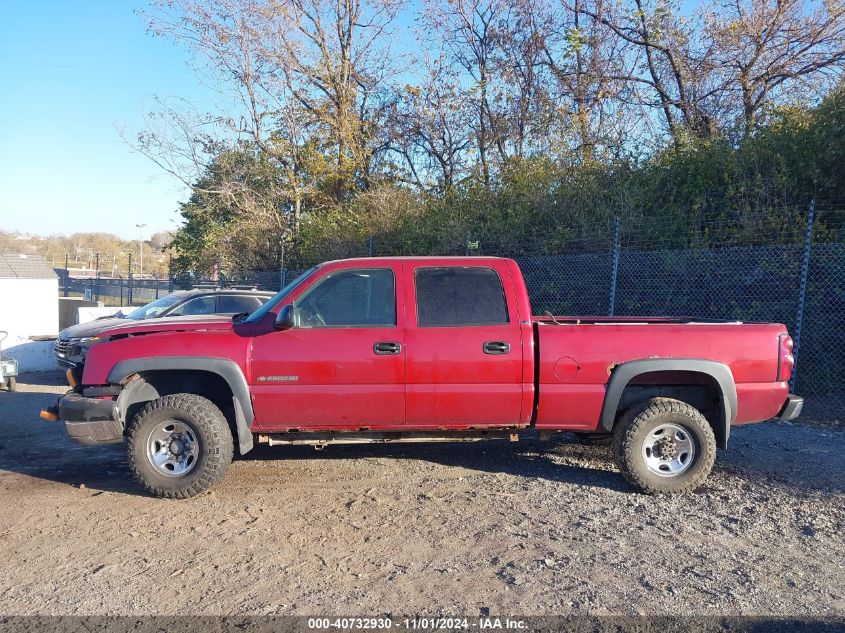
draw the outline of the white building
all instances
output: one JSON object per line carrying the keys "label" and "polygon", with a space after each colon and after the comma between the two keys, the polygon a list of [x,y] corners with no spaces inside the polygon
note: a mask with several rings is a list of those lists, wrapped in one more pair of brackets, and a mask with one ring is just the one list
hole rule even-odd
{"label": "white building", "polygon": [[37,371],[51,369],[55,367],[50,341],[32,339],[55,337],[58,333],[59,322],[58,309],[58,277],[42,256],[11,253],[0,253],[0,331],[8,331],[8,337],[2,341],[3,355],[18,358],[21,371]]}

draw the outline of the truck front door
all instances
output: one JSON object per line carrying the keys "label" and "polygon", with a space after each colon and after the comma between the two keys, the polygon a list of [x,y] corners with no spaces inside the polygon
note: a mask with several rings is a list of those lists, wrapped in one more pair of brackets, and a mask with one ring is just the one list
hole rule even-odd
{"label": "truck front door", "polygon": [[339,267],[326,271],[293,299],[294,328],[255,337],[252,355],[252,385],[256,418],[261,430],[326,429],[353,431],[369,428],[402,428],[405,410],[405,350],[403,313],[397,310],[397,288],[402,285],[393,267]]}

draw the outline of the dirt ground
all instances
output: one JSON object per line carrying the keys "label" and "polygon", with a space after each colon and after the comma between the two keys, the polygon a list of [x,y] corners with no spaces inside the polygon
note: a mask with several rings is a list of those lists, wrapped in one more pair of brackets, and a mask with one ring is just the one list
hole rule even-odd
{"label": "dirt ground", "polygon": [[606,448],[572,442],[547,445],[536,442],[327,448],[323,453],[304,448],[261,448],[232,466],[223,484],[190,501],[165,501],[144,496],[129,476],[121,446],[83,447],[71,443],[60,424],[38,420],[38,409],[64,390],[59,373],[24,375],[19,393],[0,393],[0,614],[211,614],[215,615],[306,614],[403,615],[554,614],[713,614],[831,616],[845,615],[845,431],[810,426],[768,423],[736,429],[705,488],[693,495],[655,498],[635,493],[615,470]]}

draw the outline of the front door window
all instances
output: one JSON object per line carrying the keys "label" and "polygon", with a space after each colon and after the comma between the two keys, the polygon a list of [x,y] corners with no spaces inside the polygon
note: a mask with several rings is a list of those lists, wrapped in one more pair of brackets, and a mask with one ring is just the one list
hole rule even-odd
{"label": "front door window", "polygon": [[396,304],[394,275],[392,269],[355,269],[329,274],[310,289],[294,303],[295,326],[306,328],[372,327],[387,327],[396,325]]}

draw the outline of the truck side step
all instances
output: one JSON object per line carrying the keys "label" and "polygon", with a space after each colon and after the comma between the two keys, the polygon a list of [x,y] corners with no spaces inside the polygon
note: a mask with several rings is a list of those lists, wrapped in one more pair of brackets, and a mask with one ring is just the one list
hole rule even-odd
{"label": "truck side step", "polygon": [[329,444],[415,443],[434,442],[468,442],[495,439],[514,441],[519,441],[519,434],[509,429],[501,430],[487,430],[457,431],[445,435],[436,433],[420,432],[367,432],[363,433],[327,432],[304,433],[300,432],[268,434],[259,434],[256,441],[260,444],[266,444],[270,446],[281,445],[312,445],[319,450]]}

